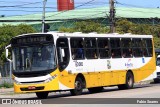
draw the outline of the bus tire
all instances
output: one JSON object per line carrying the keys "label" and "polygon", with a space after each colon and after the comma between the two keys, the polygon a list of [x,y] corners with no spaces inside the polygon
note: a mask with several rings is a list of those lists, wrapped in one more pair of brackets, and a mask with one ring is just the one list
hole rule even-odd
{"label": "bus tire", "polygon": [[97,93],[102,91],[103,89],[103,87],[94,87],[92,88],[88,88],[89,92],[92,93]]}
{"label": "bus tire", "polygon": [[126,83],[121,85],[118,85],[118,87],[120,90],[127,89],[132,89],[134,85],[134,77],[132,73],[133,72],[127,72],[126,77]]}
{"label": "bus tire", "polygon": [[77,77],[75,81],[75,88],[71,90],[70,89],[71,95],[81,95],[82,93],[83,87],[84,89],[83,84],[85,83],[83,83],[81,78],[79,77]]}
{"label": "bus tire", "polygon": [[46,99],[48,97],[48,93],[50,92],[36,92],[36,96],[40,99]]}
{"label": "bus tire", "polygon": [[155,80],[154,78],[154,83],[160,83],[160,79],[156,78]]}

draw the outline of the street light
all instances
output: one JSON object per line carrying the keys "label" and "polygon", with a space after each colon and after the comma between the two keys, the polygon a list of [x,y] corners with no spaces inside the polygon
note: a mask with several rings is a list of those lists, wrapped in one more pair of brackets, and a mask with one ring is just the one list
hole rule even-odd
{"label": "street light", "polygon": [[45,21],[45,8],[47,0],[43,0],[43,7],[42,20],[42,33],[44,33]]}

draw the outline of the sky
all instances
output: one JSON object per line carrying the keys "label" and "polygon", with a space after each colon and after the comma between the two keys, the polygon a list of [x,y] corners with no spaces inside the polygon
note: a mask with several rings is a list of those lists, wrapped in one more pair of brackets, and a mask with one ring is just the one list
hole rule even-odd
{"label": "sky", "polygon": [[[43,0],[0,0],[0,16],[4,15],[5,16],[11,16],[24,15],[29,14],[42,13],[43,8]],[[116,2],[116,7],[130,7],[147,8],[155,8],[160,7],[160,0],[115,0]],[[89,8],[109,6],[109,0],[74,0],[75,4],[75,9],[85,8]],[[46,8],[46,12],[53,12],[57,11],[57,0],[47,0]]]}

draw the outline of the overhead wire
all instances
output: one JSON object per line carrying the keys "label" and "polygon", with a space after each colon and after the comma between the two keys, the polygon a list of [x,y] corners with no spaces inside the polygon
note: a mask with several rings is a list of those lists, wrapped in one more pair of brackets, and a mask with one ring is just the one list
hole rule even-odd
{"label": "overhead wire", "polygon": [[152,8],[150,7],[146,7],[138,5],[129,4],[125,3],[122,3],[117,0],[114,2],[119,5],[127,6],[130,7],[143,8]]}
{"label": "overhead wire", "polygon": [[13,7],[17,7],[15,8],[20,7],[27,5],[36,4],[41,3],[43,2],[35,2],[33,3],[26,3],[18,5],[14,5],[6,6],[0,6],[0,8]]}
{"label": "overhead wire", "polygon": [[[80,7],[84,6],[95,1],[96,0],[90,0],[90,1],[83,3],[75,7],[75,9],[76,9]],[[69,11],[71,10],[65,10],[67,11],[63,11],[53,15],[46,17],[47,18],[55,16]]]}
{"label": "overhead wire", "polygon": [[[75,9],[85,5],[91,2],[95,1],[96,0],[91,0],[89,1],[75,7]],[[67,12],[71,10],[66,10],[61,12],[60,12],[56,14],[46,17],[47,18],[61,14]]]}
{"label": "overhead wire", "polygon": [[[30,9],[35,8],[40,8],[40,9],[44,7],[37,7],[33,6],[35,7],[15,7],[18,8],[25,8],[23,9],[28,8]],[[45,7],[51,9],[56,9],[58,7]],[[12,7],[6,7],[9,8],[14,8]]]}
{"label": "overhead wire", "polygon": [[[29,10],[0,10],[1,11],[41,12],[41,11],[29,11]],[[47,12],[54,12],[54,11],[47,11]],[[56,11],[55,12],[56,12]]]}
{"label": "overhead wire", "polygon": [[0,2],[9,3],[16,3],[14,2],[19,3],[30,3],[32,2],[20,1],[19,0],[13,1],[15,0],[7,1],[3,1],[5,0],[1,1]]}
{"label": "overhead wire", "polygon": [[[145,11],[135,10],[130,10],[122,9],[118,8],[118,10],[127,11],[136,12],[145,13],[149,13],[149,11]],[[155,12],[151,12],[155,14],[160,14],[160,13]]]}
{"label": "overhead wire", "polygon": [[[151,9],[148,7],[144,7],[136,5],[129,4],[123,3],[121,3],[116,0],[116,2],[114,3],[119,4],[125,6],[131,6],[132,7],[145,9],[147,8]],[[147,11],[135,10],[131,9],[133,10],[128,9],[130,10],[124,8],[122,9],[118,8],[118,10],[127,11],[135,12],[148,13]],[[155,14],[160,14],[160,13],[155,12],[151,12]],[[152,9],[153,9],[153,8],[152,7]]]}
{"label": "overhead wire", "polygon": [[[40,3],[42,2],[35,2],[33,3],[27,3],[19,5],[15,5],[9,6],[7,7],[14,7],[18,6],[18,8],[43,8],[41,7],[26,7],[28,6],[24,7],[22,6],[33,4]],[[88,5],[93,5],[91,4],[96,5],[98,4],[92,2],[96,1],[94,0],[90,0],[90,1],[83,3],[75,7],[75,9],[78,8]],[[106,11],[105,12],[95,13],[97,14],[92,14],[91,16],[77,15],[75,15],[79,18],[87,18],[97,15],[101,14],[106,13],[106,16],[109,17]],[[17,11],[30,12],[42,12],[40,11],[35,11],[21,10],[0,10],[1,11]],[[51,15],[47,17],[46,18],[58,15],[59,14],[61,14],[65,12],[69,11],[71,10],[66,10],[68,11],[64,11],[53,15]],[[104,2],[107,4],[108,4],[108,2]],[[20,15],[18,16],[22,16],[24,15]],[[100,2],[99,4],[101,4]],[[49,8],[51,8],[50,6]],[[99,11],[98,9],[97,11]],[[53,12],[52,10],[51,12]],[[74,16],[73,14],[72,16]]]}
{"label": "overhead wire", "polygon": [[[0,6],[0,8],[4,8],[4,7],[6,8],[1,10],[0,11],[15,11],[30,12],[42,12],[40,11],[36,11],[24,10],[25,9],[33,9],[31,8],[40,9],[44,7],[35,7],[25,6],[27,5],[39,3],[40,3],[42,2],[38,2],[30,3],[32,2],[27,2],[27,3],[19,5],[4,6]],[[75,9],[78,8],[85,6],[88,7],[92,6],[93,8],[95,6],[96,8],[96,5],[104,4],[104,3],[108,4],[108,2],[93,2],[96,0],[91,0],[89,1],[84,3],[84,2],[81,4],[75,7]],[[54,7],[46,7],[46,9],[54,9],[52,11],[48,11],[48,10],[45,12],[54,12],[57,10],[54,10],[58,8]],[[16,10],[18,9],[14,10],[13,9],[11,10],[12,9],[9,10],[5,9],[7,8],[19,8],[24,9],[22,10]],[[54,16],[62,13],[63,13],[68,11],[64,11],[53,15]],[[48,17],[52,17],[52,16],[48,16]]]}

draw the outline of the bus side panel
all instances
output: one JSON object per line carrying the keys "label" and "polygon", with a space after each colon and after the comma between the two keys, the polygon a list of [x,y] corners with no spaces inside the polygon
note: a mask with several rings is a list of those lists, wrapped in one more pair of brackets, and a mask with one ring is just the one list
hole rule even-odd
{"label": "bus side panel", "polygon": [[124,84],[126,79],[126,71],[112,71],[111,74],[110,78],[111,80],[111,84],[110,85]]}
{"label": "bus side panel", "polygon": [[88,75],[90,75],[89,78],[90,76],[89,83],[89,87],[94,87],[99,86],[98,82],[99,83],[98,73],[92,73]]}
{"label": "bus side panel", "polygon": [[118,83],[116,84],[125,84],[126,78],[126,72],[128,71],[117,71],[118,75]]}
{"label": "bus side panel", "polygon": [[[81,73],[85,76],[86,84],[86,88],[92,87],[105,86],[116,85],[121,84],[125,84],[126,78],[126,74],[128,70],[117,70],[113,71],[107,71],[91,72],[87,72]],[[135,82],[138,82],[146,78],[150,75],[152,74],[155,69],[155,62],[154,64],[155,59],[153,56],[149,62],[142,67],[137,69],[134,69],[132,70],[133,72]],[[74,84],[76,76],[79,73],[69,74],[68,75],[68,71],[64,71],[62,72],[61,73],[60,82],[64,84],[65,85],[70,88],[74,88]]]}
{"label": "bus side panel", "polygon": [[89,73],[85,75],[86,83],[87,83],[86,86],[87,88],[92,87],[107,86],[120,84],[124,84],[125,82],[126,75],[126,71],[114,71],[116,72],[112,71],[114,72],[108,71],[110,72],[106,71],[106,73],[104,70],[103,72]]}
{"label": "bus side panel", "polygon": [[60,73],[59,82],[65,86],[67,87],[60,87],[60,91],[61,90],[73,89],[74,87],[74,86],[76,75],[72,74],[69,74],[67,70],[66,72],[65,70],[61,72]]}
{"label": "bus side panel", "polygon": [[104,86],[111,85],[111,73],[109,72],[103,72],[102,77],[102,85]]}
{"label": "bus side panel", "polygon": [[102,79],[102,75],[100,74],[103,72],[90,72],[85,74],[84,74],[86,82],[86,88],[93,87],[97,87],[102,85],[102,81],[101,83]]}
{"label": "bus side panel", "polygon": [[111,85],[115,85],[118,84],[118,74],[120,73],[113,71],[111,73]]}
{"label": "bus side panel", "polygon": [[[139,82],[145,79],[149,76],[152,75],[156,68],[155,63],[155,57],[153,56],[149,62],[142,67],[138,69],[133,70],[135,79],[135,82]],[[151,77],[150,79],[152,79]]]}

